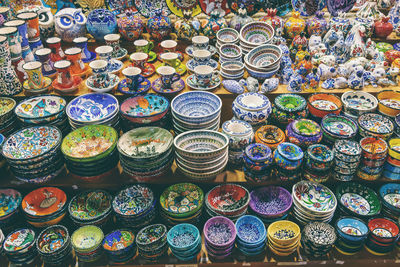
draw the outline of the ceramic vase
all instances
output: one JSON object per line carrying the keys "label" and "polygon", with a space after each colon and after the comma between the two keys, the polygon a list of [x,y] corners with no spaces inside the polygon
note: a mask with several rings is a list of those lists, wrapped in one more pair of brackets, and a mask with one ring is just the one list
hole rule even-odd
{"label": "ceramic vase", "polygon": [[400,31],[398,31],[400,24],[400,1],[396,1],[394,6],[390,9],[388,16],[389,16],[389,22],[393,25],[393,29],[396,31],[396,35],[398,36],[400,35]]}
{"label": "ceramic vase", "polygon": [[292,12],[292,16],[285,22],[284,26],[285,32],[288,37],[293,39],[295,36],[299,34],[305,30],[305,21],[301,18],[300,17],[300,13],[298,12]]}
{"label": "ceramic vase", "polygon": [[74,38],[86,35],[86,22],[87,20],[85,15],[83,14],[81,9],[71,8],[64,8],[56,13],[54,17],[55,17],[55,31],[63,41],[68,42],[72,42]]}
{"label": "ceramic vase", "polygon": [[46,40],[46,42],[48,46],[51,50],[51,53],[50,58],[52,62],[57,62],[55,61],[63,60],[65,57],[64,51],[62,50],[61,43],[61,39],[58,37],[51,37]]}
{"label": "ceramic vase", "polygon": [[215,33],[219,30],[227,27],[227,24],[225,20],[218,12],[219,11],[212,11],[210,17],[208,20],[202,20],[201,25],[201,29],[203,34],[208,37],[211,40],[215,39],[216,34]]}
{"label": "ceramic vase", "polygon": [[253,21],[253,17],[252,19],[249,15],[248,17],[246,9],[242,4],[241,6],[238,10],[238,13],[230,20],[229,25],[232,29],[233,28],[239,32],[242,26],[243,26]]}
{"label": "ceramic vase", "polygon": [[20,93],[22,90],[22,86],[18,78],[14,69],[11,64],[11,59],[10,55],[8,41],[6,36],[0,36],[0,58],[3,60],[0,60],[0,95],[7,96],[11,96]]}
{"label": "ceramic vase", "polygon": [[385,38],[391,34],[393,30],[393,26],[389,21],[389,17],[384,17],[379,21],[375,22],[375,34],[376,36],[381,38]]}
{"label": "ceramic vase", "polygon": [[21,39],[21,50],[22,56],[25,61],[26,62],[30,62],[35,60],[34,56],[30,48],[28,39],[27,26],[25,21],[23,20],[10,20],[12,21],[5,22],[4,25],[6,27],[17,27],[19,35]]}
{"label": "ceramic vase", "polygon": [[42,72],[44,76],[46,76],[50,77],[56,74],[56,71],[54,67],[54,63],[51,59],[51,49],[49,48],[41,48],[43,49],[39,49],[36,51],[36,55],[38,59],[42,64]]}
{"label": "ceramic vase", "polygon": [[267,15],[261,18],[260,21],[267,22],[274,28],[276,34],[279,35],[283,33],[284,24],[284,20],[281,17],[277,16],[278,9],[267,8],[266,11]]}
{"label": "ceramic vase", "polygon": [[320,11],[317,11],[314,17],[310,17],[306,22],[307,31],[309,35],[309,36],[314,35],[324,36],[327,31],[328,27],[328,23],[327,22],[324,18],[324,12]]}
{"label": "ceramic vase", "polygon": [[88,50],[87,46],[88,38],[86,37],[77,37],[79,38],[75,38],[73,41],[76,46],[77,47],[82,49],[82,60],[85,64],[86,63],[93,61],[95,59],[96,55],[95,53]]}
{"label": "ceramic vase", "polygon": [[165,38],[169,36],[172,30],[172,24],[170,18],[167,16],[162,15],[162,14],[161,10],[160,10],[156,12],[155,16],[149,18],[147,23],[146,28],[151,37],[155,40],[160,41]]}
{"label": "ceramic vase", "polygon": [[140,15],[130,12],[126,12],[126,13],[119,15],[117,19],[117,23],[120,34],[127,40],[129,41],[133,41],[140,38],[143,32],[144,27],[144,23]]}
{"label": "ceramic vase", "polygon": [[191,17],[191,13],[186,11],[183,11],[184,18],[183,19],[179,19],[175,22],[174,27],[176,33],[178,38],[181,40],[187,41],[191,41],[191,39],[199,34],[201,26],[199,21],[196,19]]}
{"label": "ceramic vase", "polygon": [[92,11],[88,14],[86,26],[88,33],[92,35],[97,41],[103,41],[105,35],[116,32],[117,26],[117,19],[115,15],[110,11],[106,9],[96,9]]}

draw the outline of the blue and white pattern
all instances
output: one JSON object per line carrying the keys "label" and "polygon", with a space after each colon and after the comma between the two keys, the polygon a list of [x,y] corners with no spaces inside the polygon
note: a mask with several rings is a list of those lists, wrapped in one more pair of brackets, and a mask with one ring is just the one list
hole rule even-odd
{"label": "blue and white pattern", "polygon": [[106,9],[96,9],[92,11],[88,14],[86,26],[88,31],[95,39],[99,41],[103,41],[105,35],[116,32],[117,26],[117,20],[115,15],[110,11]]}
{"label": "blue and white pattern", "polygon": [[144,0],[135,0],[134,2],[137,10],[138,10],[140,14],[147,18],[153,17],[158,14],[157,13],[158,11],[162,11],[162,15],[166,16],[170,14],[170,11],[166,3],[166,1],[162,1]]}
{"label": "blue and white pattern", "polygon": [[206,65],[211,67],[215,70],[217,69],[218,65],[218,63],[213,59],[211,59],[207,62],[201,62],[197,61],[194,59],[190,59],[186,64],[187,69],[192,72],[194,72],[194,68],[201,65]]}

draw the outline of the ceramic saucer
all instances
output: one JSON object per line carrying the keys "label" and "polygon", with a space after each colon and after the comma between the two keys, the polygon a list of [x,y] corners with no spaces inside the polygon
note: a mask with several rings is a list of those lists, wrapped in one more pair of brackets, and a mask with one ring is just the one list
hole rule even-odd
{"label": "ceramic saucer", "polygon": [[[185,49],[185,52],[191,57],[193,57],[193,46],[191,45],[189,46]],[[211,45],[209,45],[209,47],[205,50],[209,50],[210,51],[212,56],[214,56],[217,52],[217,51],[216,47],[215,47]]]}
{"label": "ceramic saucer", "polygon": [[33,89],[28,85],[28,81],[26,81],[23,83],[23,87],[25,91],[32,94],[36,94],[45,92],[49,90],[52,84],[52,82],[51,78],[47,77],[43,77],[44,81],[44,84],[42,88],[37,89]]}
{"label": "ceramic saucer", "polygon": [[89,74],[91,70],[89,66],[87,65],[86,64],[84,70],[82,70],[82,72],[74,74],[72,75],[75,76],[76,76],[84,78],[88,77]]}
{"label": "ceramic saucer", "polygon": [[115,74],[119,72],[122,68],[123,67],[123,63],[119,60],[115,59],[111,59],[110,67],[109,72],[111,74]]}
{"label": "ceramic saucer", "polygon": [[151,51],[148,53],[149,57],[147,62],[151,62],[150,63],[155,61],[157,58],[157,54],[155,52]]}
{"label": "ceramic saucer", "polygon": [[126,57],[128,53],[127,49],[121,47],[118,54],[113,57],[114,59],[121,60],[125,58]]}
{"label": "ceramic saucer", "polygon": [[71,93],[75,91],[79,86],[82,81],[82,78],[79,76],[73,76],[72,79],[73,79],[73,83],[71,87],[67,88],[65,88],[61,87],[56,78],[52,84],[53,87],[55,91],[61,94],[66,93]]}
{"label": "ceramic saucer", "polygon": [[152,76],[155,72],[155,66],[153,64],[149,63],[145,63],[145,65],[146,69],[141,73],[142,76],[147,78],[148,77]]}
{"label": "ceramic saucer", "polygon": [[[182,62],[184,59],[184,55],[183,53],[179,51],[174,51],[176,52],[172,52],[178,54],[178,59]],[[157,57],[159,61],[162,61],[161,56],[163,53],[159,53]]]}
{"label": "ceramic saucer", "polygon": [[119,91],[124,94],[131,95],[140,95],[144,94],[150,89],[151,83],[148,79],[144,79],[144,81],[139,84],[138,87],[136,91],[131,91],[129,87],[127,87],[127,84],[126,79],[124,79],[119,83],[118,87],[118,91]]}
{"label": "ceramic saucer", "polygon": [[[177,73],[182,76],[183,75],[184,75],[187,69],[185,65],[181,63],[180,64],[179,66],[175,67],[176,73]],[[164,63],[161,64],[157,66],[159,67],[156,68],[163,66],[170,66]]]}
{"label": "ceramic saucer", "polygon": [[120,80],[118,76],[114,74],[108,74],[110,75],[111,85],[106,88],[102,88],[94,87],[93,84],[93,76],[91,76],[87,79],[85,83],[88,88],[93,91],[99,93],[103,93],[107,92],[112,91],[114,87],[116,87]]}
{"label": "ceramic saucer", "polygon": [[218,87],[221,83],[221,79],[219,76],[219,75],[212,79],[210,84],[206,87],[201,87],[203,86],[198,85],[194,74],[191,74],[186,80],[186,84],[192,89],[197,90],[201,90],[205,91],[212,90]]}
{"label": "ceramic saucer", "polygon": [[152,82],[152,87],[154,91],[160,94],[171,94],[176,93],[184,89],[185,87],[185,82],[181,79],[173,83],[171,87],[173,88],[163,88],[161,78],[159,78]]}
{"label": "ceramic saucer", "polygon": [[[194,68],[200,65],[199,63],[193,59],[190,59],[186,64],[187,69],[191,72],[193,73],[194,72]],[[216,70],[218,66],[218,62],[212,59],[210,59],[209,62],[205,63],[202,63],[201,65],[206,65],[211,67],[215,70]]]}
{"label": "ceramic saucer", "polygon": [[97,56],[95,52],[89,51],[90,55],[91,55],[89,59],[83,59],[81,60],[85,63],[88,63],[96,59]]}

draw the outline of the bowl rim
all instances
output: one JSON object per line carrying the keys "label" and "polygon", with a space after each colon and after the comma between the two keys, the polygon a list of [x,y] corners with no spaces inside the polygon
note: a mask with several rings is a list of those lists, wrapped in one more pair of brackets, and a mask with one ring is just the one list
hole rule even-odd
{"label": "bowl rim", "polygon": [[[47,227],[40,232],[35,241],[38,252],[42,254],[47,255],[60,252],[62,250],[68,245],[69,247],[70,237],[69,232],[67,228],[64,226],[60,224],[57,224]],[[64,243],[61,247],[56,249],[56,250],[48,252],[42,251],[39,247],[39,243],[40,239],[43,234],[51,229],[56,229],[58,228],[64,230],[66,234]]]}
{"label": "bowl rim", "polygon": [[[250,199],[249,206],[252,210],[258,214],[260,214],[266,216],[273,216],[286,213],[292,207],[293,203],[293,199],[290,192],[286,189],[280,186],[274,185],[270,185],[272,186],[260,187],[255,189],[250,192]],[[274,214],[263,212],[256,211],[253,206],[254,206],[252,199],[252,196],[256,195],[259,191],[271,191],[269,190],[279,191],[284,193],[288,197],[290,204],[281,212],[277,214],[276,213]]]}
{"label": "bowl rim", "polygon": [[[369,133],[381,135],[386,135],[390,134],[391,135],[395,129],[395,125],[393,121],[389,118],[379,113],[373,112],[367,112],[362,114],[358,117],[357,122],[356,122],[360,129],[361,129]],[[389,127],[391,131],[388,133],[382,133],[374,132],[364,127],[361,123],[362,119],[367,116],[373,114],[381,117],[382,120],[385,120],[385,124],[386,123],[390,124],[390,127]]]}
{"label": "bowl rim", "polygon": [[[288,160],[293,161],[301,160],[304,156],[304,153],[300,147],[295,144],[288,142],[281,142],[276,149],[277,152],[283,157]],[[295,147],[296,150],[299,149],[300,155],[296,156],[298,157],[288,158],[287,155],[282,153],[282,146],[285,145]]]}
{"label": "bowl rim", "polygon": [[[306,108],[307,104],[307,100],[302,96],[297,94],[291,93],[285,93],[283,94],[279,94],[274,100],[274,102],[275,106],[280,107],[277,109],[282,109],[289,112],[293,112],[300,111]],[[301,103],[300,104],[300,105],[294,108],[287,108],[281,105],[280,101],[279,103],[278,101],[286,98],[299,99]]]}
{"label": "bowl rim", "polygon": [[[169,104],[169,100],[164,96],[157,94],[146,94],[144,95],[139,95],[130,97],[125,99],[120,105],[119,111],[120,111],[122,115],[131,118],[137,118],[139,119],[144,118],[148,118],[157,116],[162,114],[168,112],[170,103]],[[122,106],[126,103],[127,103],[133,99],[138,99],[145,98],[147,97],[153,97],[163,99],[167,104],[167,105],[166,109],[158,112],[158,113],[147,115],[141,115],[139,116],[131,115],[127,113],[122,110]]]}
{"label": "bowl rim", "polygon": [[252,21],[242,26],[239,33],[239,37],[240,41],[249,46],[255,46],[253,45],[259,46],[260,44],[247,41],[243,36],[244,32],[244,30],[253,25],[263,25],[265,29],[265,27],[270,28],[270,29],[272,33],[269,39],[264,43],[262,44],[266,44],[270,43],[273,38],[275,34],[275,31],[273,27],[269,24],[265,22],[261,21]]}
{"label": "bowl rim", "polygon": [[[333,161],[334,159],[334,152],[329,147],[329,146],[323,144],[317,143],[319,144],[314,144],[308,147],[306,152],[309,157],[313,160],[315,161],[324,163]],[[330,154],[330,156],[326,159],[324,159],[322,160],[316,157],[311,153],[313,148],[315,148],[316,147],[323,147],[323,148],[328,150]]]}
{"label": "bowl rim", "polygon": [[[197,155],[199,155],[211,153],[217,153],[227,148],[229,144],[229,140],[227,136],[224,134],[218,131],[208,130],[193,130],[185,132],[184,132],[176,136],[173,141],[174,147],[179,151],[186,153]],[[224,138],[225,142],[223,146],[215,150],[207,152],[199,151],[192,151],[181,148],[178,145],[178,139],[179,139],[186,135],[192,134],[194,133],[200,134],[203,133],[211,133],[215,135],[219,135],[223,140]]]}
{"label": "bowl rim", "polygon": [[[400,231],[399,227],[396,222],[391,219],[387,217],[382,216],[378,216],[380,217],[371,218],[368,220],[367,227],[369,228],[371,235],[378,237],[379,239],[388,240],[397,239],[397,238],[399,235]],[[387,221],[392,224],[397,228],[397,235],[394,236],[391,232],[392,236],[391,237],[379,236],[374,233],[373,230],[377,229],[376,228],[372,230],[370,228],[370,223],[371,223],[376,220],[378,221],[382,220]],[[383,228],[386,230],[388,229]]]}
{"label": "bowl rim", "polygon": [[223,43],[225,41],[223,41],[219,38],[221,34],[222,34],[227,31],[229,32],[233,32],[236,36],[236,38],[232,41],[229,43],[234,43],[238,41],[239,39],[239,33],[236,29],[232,28],[231,28],[225,27],[227,28],[223,28],[217,31],[216,36],[217,40],[222,43],[224,44],[226,43]]}
{"label": "bowl rim", "polygon": [[[360,238],[367,237],[370,231],[368,226],[364,221],[359,218],[352,216],[342,216],[338,218],[335,223],[335,228],[343,234],[347,236],[353,237],[356,238]],[[362,223],[366,228],[367,230],[368,231],[364,234],[359,236],[351,235],[347,233],[346,233],[341,229],[343,228],[339,228],[339,222],[344,219],[346,219],[355,220]]]}
{"label": "bowl rim", "polygon": [[[344,106],[347,107],[348,103],[345,99],[345,96],[350,95],[361,95],[368,96],[368,98],[372,99],[374,104],[374,105],[371,109],[363,108],[356,109],[356,110],[363,111],[375,110],[378,106],[379,102],[377,98],[371,94],[367,92],[361,91],[346,91],[348,92],[344,92],[341,97],[341,100]],[[352,107],[351,109],[353,109]]]}
{"label": "bowl rim", "polygon": [[[207,242],[218,247],[221,247],[226,246],[230,244],[235,241],[237,233],[236,230],[235,224],[228,218],[224,216],[214,216],[206,221],[204,225],[203,230],[204,236]],[[216,244],[212,242],[209,238],[207,234],[207,231],[211,224],[215,222],[213,221],[221,221],[221,220],[227,223],[232,231],[232,235],[230,239],[225,243],[221,244]]]}
{"label": "bowl rim", "polygon": [[[221,212],[225,214],[233,214],[246,208],[247,207],[248,207],[250,200],[250,192],[244,187],[238,184],[232,183],[227,183],[225,184],[221,184],[214,187],[208,191],[205,197],[205,202],[207,207],[209,206],[213,211],[219,213]],[[212,206],[209,204],[208,199],[209,194],[214,190],[215,190],[218,188],[224,187],[227,186],[234,186],[243,189],[248,197],[247,201],[241,207],[231,210],[228,211],[216,209]]]}
{"label": "bowl rim", "polygon": [[[251,161],[258,162],[264,162],[271,158],[272,161],[272,151],[270,147],[262,143],[252,143],[245,147],[244,153]],[[256,159],[250,154],[250,150],[254,148],[255,147],[260,147],[264,149],[265,149],[266,154],[261,157],[260,159]]]}
{"label": "bowl rim", "polygon": [[[332,93],[312,93],[307,99],[307,103],[317,110],[325,112],[333,113],[338,111],[342,109],[343,104],[340,98],[336,95]],[[316,107],[313,105],[311,104],[315,101],[311,102],[311,98],[318,96],[322,96],[323,95],[329,95],[334,97],[338,102],[333,104],[335,104],[339,103],[341,104],[336,106],[338,106],[336,109],[332,110],[328,110],[320,109]],[[318,100],[325,100],[323,99],[315,99]],[[327,100],[330,102],[333,102],[331,101]]]}

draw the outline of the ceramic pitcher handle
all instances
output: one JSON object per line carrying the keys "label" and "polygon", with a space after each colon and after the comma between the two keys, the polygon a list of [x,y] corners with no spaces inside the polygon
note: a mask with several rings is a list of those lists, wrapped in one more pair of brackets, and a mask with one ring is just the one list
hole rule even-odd
{"label": "ceramic pitcher handle", "polygon": [[152,51],[154,47],[154,43],[151,41],[149,41],[149,44],[148,51]]}
{"label": "ceramic pitcher handle", "polygon": [[172,82],[175,82],[180,80],[181,78],[181,76],[177,73],[175,73],[172,79]]}

